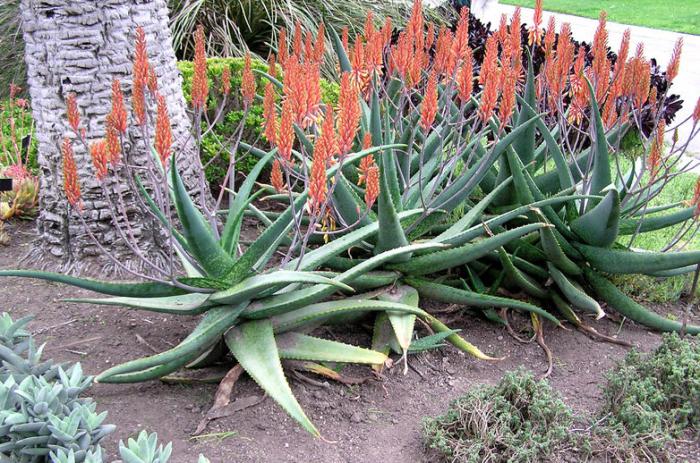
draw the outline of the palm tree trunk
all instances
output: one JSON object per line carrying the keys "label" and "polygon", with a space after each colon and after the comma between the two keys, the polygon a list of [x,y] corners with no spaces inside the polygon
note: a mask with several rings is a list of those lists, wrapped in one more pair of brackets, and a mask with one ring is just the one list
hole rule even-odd
{"label": "palm tree trunk", "polygon": [[[61,142],[69,130],[65,114],[65,96],[75,92],[88,141],[103,138],[105,117],[110,110],[111,84],[114,77],[121,80],[127,105],[130,100],[132,63],[136,30],[140,25],[145,30],[150,62],[158,76],[159,91],[166,99],[171,119],[174,143],[173,152],[177,153],[180,172],[194,195],[209,199],[197,150],[191,140],[191,123],[187,113],[168,24],[166,0],[21,0],[21,16],[26,52],[27,76],[36,126],[41,174],[40,212],[37,222],[39,236],[31,260],[43,267],[55,267],[58,260],[64,269],[92,266],[109,271],[110,261],[97,257],[102,254],[83,226],[76,212],[69,208],[63,190]],[[81,144],[74,142],[75,158],[78,166],[84,204],[83,216],[93,234],[102,245],[121,262],[135,269],[148,271],[123,240],[113,224],[113,209],[104,198],[102,188],[95,178],[89,154]],[[134,239],[141,252],[153,259],[167,259],[162,232],[152,219],[142,211],[124,179],[110,178],[105,187],[113,198],[121,190]],[[132,124],[123,143],[131,165],[145,165],[149,141],[144,139],[142,131]]]}

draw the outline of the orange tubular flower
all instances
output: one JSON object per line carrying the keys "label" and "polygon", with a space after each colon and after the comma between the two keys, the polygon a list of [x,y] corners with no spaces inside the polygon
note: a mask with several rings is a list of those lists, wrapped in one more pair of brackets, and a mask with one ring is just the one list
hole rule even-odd
{"label": "orange tubular flower", "polygon": [[691,205],[696,207],[694,214],[695,217],[698,217],[700,214],[700,177],[699,177],[695,185],[693,197],[691,200]]}
{"label": "orange tubular flower", "polygon": [[666,73],[666,77],[669,83],[670,84],[677,76],[679,71],[680,61],[682,51],[683,43],[683,39],[681,36],[676,43],[673,50],[672,55],[667,67]]}
{"label": "orange tubular flower", "polygon": [[595,33],[592,45],[593,51],[593,60],[592,65],[593,77],[593,81],[596,92],[596,99],[602,103],[608,88],[610,80],[610,63],[607,57],[608,34],[607,29],[607,15],[605,11],[601,11],[599,18],[599,22],[598,27]]}
{"label": "orange tubular flower", "polygon": [[286,191],[285,184],[280,161],[276,158],[273,163],[270,176],[270,180],[272,185],[277,192],[281,193]]}
{"label": "orange tubular flower", "polygon": [[421,120],[420,122],[421,126],[425,132],[429,131],[435,119],[438,109],[437,75],[434,69],[430,74],[421,106]]}
{"label": "orange tubular flower", "polygon": [[127,129],[127,114],[121,89],[120,82],[118,79],[114,79],[112,83],[111,115],[112,119],[112,127],[120,133],[125,133]]}
{"label": "orange tubular flower", "polygon": [[149,65],[148,76],[147,87],[149,91],[151,94],[155,94],[158,90],[157,74],[156,73],[153,67]]}
{"label": "orange tubular flower", "polygon": [[326,106],[324,119],[321,125],[321,132],[316,141],[314,148],[314,157],[317,157],[316,149],[320,149],[318,156],[323,157],[327,163],[331,164],[335,162],[335,157],[339,152],[339,145],[335,130],[334,114],[333,110],[330,106]]}
{"label": "orange tubular flower", "polygon": [[325,52],[326,36],[325,30],[325,26],[322,21],[319,25],[316,37],[316,42],[313,51],[313,61],[317,62],[319,63],[323,61],[323,57]]}
{"label": "orange tubular flower", "polygon": [[517,78],[515,73],[515,69],[508,67],[504,69],[504,81],[501,101],[499,109],[499,116],[501,129],[506,126],[512,116],[515,107]]}
{"label": "orange tubular flower", "polygon": [[231,89],[231,69],[227,66],[222,70],[221,85],[221,93],[225,96],[229,96]]}
{"label": "orange tubular flower", "polygon": [[343,48],[348,54],[350,52],[349,43],[349,27],[345,25],[342,29],[341,34],[341,40],[343,47]]}
{"label": "orange tubular flower", "polygon": [[246,54],[242,75],[241,92],[243,99],[244,107],[249,107],[254,100],[256,93],[256,86],[254,77],[251,66],[251,58],[250,54]]}
{"label": "orange tubular flower", "polygon": [[62,146],[63,168],[64,192],[65,190],[66,197],[70,205],[80,211],[82,210],[81,191],[78,181],[78,176],[76,163],[74,157],[71,141],[69,138],[65,137]]}
{"label": "orange tubular flower", "polygon": [[304,47],[303,60],[307,62],[311,62],[315,61],[314,58],[314,52],[313,37],[311,33],[307,31],[304,35]]}
{"label": "orange tubular flower", "polygon": [[379,167],[375,164],[367,169],[366,174],[366,184],[364,197],[367,207],[371,208],[377,199],[379,195],[380,190],[379,177]]}
{"label": "orange tubular flower", "polygon": [[408,33],[416,42],[416,48],[423,48],[424,42],[424,21],[422,4],[422,0],[415,0],[413,6],[412,13],[406,28],[407,28]]}
{"label": "orange tubular flower", "polygon": [[138,27],[136,31],[135,52],[133,66],[133,79],[132,102],[132,108],[138,125],[144,126],[146,122],[146,112],[145,91],[147,83],[149,66],[148,59],[145,32],[142,27]]}
{"label": "orange tubular flower", "polygon": [[535,44],[539,46],[541,37],[541,31],[540,27],[542,23],[542,0],[536,0],[535,5],[535,9],[533,19],[533,26],[530,28],[528,41],[530,45]]}
{"label": "orange tubular flower", "polygon": [[700,97],[699,97],[696,103],[692,117],[694,124],[697,124],[700,120]]}
{"label": "orange tubular flower", "polygon": [[279,133],[277,139],[277,143],[278,151],[283,160],[290,164],[292,159],[292,150],[295,139],[295,135],[293,125],[294,121],[294,117],[291,100],[286,99],[282,105],[282,112],[279,127]]}
{"label": "orange tubular flower", "polygon": [[264,128],[263,136],[274,146],[277,142],[277,133],[278,129],[277,124],[277,117],[275,103],[275,91],[272,83],[268,82],[265,88],[263,106],[263,130]]}
{"label": "orange tubular flower", "polygon": [[346,72],[341,77],[341,82],[338,102],[339,106],[339,111],[338,126],[339,138],[338,142],[340,154],[345,155],[351,150],[358,128],[361,115],[361,111],[359,101],[359,95],[356,88],[352,84],[350,75]]}
{"label": "orange tubular flower", "polygon": [[108,159],[107,146],[105,140],[99,140],[99,141],[91,143],[90,148],[90,154],[96,173],[96,178],[101,182],[107,175],[107,165]]}
{"label": "orange tubular flower", "polygon": [[268,61],[267,63],[268,69],[268,73],[271,77],[276,78],[277,76],[277,71],[276,58],[275,54],[271,52],[268,57]]}
{"label": "orange tubular flower", "polygon": [[549,56],[552,53],[554,44],[556,39],[556,21],[554,16],[550,16],[544,39],[545,56]]}
{"label": "orange tubular flower", "polygon": [[478,80],[481,85],[485,85],[486,83],[496,72],[498,60],[498,42],[495,34],[492,34],[487,40],[485,46],[485,52],[484,59],[482,63]]}
{"label": "orange tubular flower", "polygon": [[303,33],[301,24],[298,19],[295,24],[294,36],[293,37],[292,51],[294,55],[299,59],[302,55],[302,47]]}
{"label": "orange tubular flower", "polygon": [[[362,147],[363,150],[367,150],[373,146],[372,137],[370,132],[366,132],[363,136]],[[373,159],[373,155],[370,155],[366,157],[368,157]]]}
{"label": "orange tubular flower", "polygon": [[456,31],[454,35],[454,41],[452,45],[452,51],[457,60],[464,60],[468,49],[469,49],[469,8],[462,8],[460,14],[460,18],[457,25]]}
{"label": "orange tubular flower", "polygon": [[80,117],[77,102],[76,95],[73,93],[69,93],[66,98],[66,102],[68,123],[75,133],[79,133]]}
{"label": "orange tubular flower", "polygon": [[392,20],[391,17],[387,16],[381,32],[382,33],[384,45],[385,45],[391,42],[391,39],[393,32]]}
{"label": "orange tubular flower", "polygon": [[457,77],[458,95],[461,101],[466,103],[471,97],[473,90],[473,61],[471,48],[467,47],[466,51],[464,54],[461,66]]}
{"label": "orange tubular flower", "polygon": [[438,74],[444,74],[451,77],[454,73],[456,62],[456,55],[454,55],[452,46],[454,42],[454,38],[452,32],[446,27],[442,27],[439,33],[436,46],[435,61],[435,69]]}
{"label": "orange tubular flower", "polygon": [[280,64],[284,66],[286,61],[288,57],[288,52],[287,33],[286,28],[281,28],[279,33],[278,40],[277,52]]}
{"label": "orange tubular flower", "polygon": [[508,43],[506,44],[508,48],[507,55],[511,58],[516,77],[516,81],[521,79],[523,64],[522,66],[521,27],[521,11],[519,7],[517,7],[511,20],[509,31]]}
{"label": "orange tubular flower", "polygon": [[[322,206],[325,202],[327,197],[326,168],[326,162],[323,154],[319,148],[315,148],[312,163],[308,191],[307,209],[309,213],[314,216],[319,214]],[[317,155],[317,149],[320,154]]]}
{"label": "orange tubular flower", "polygon": [[649,155],[648,164],[650,172],[650,180],[653,181],[658,174],[661,162],[663,147],[663,140],[665,129],[665,121],[662,119],[657,127],[655,136],[652,142],[651,150]]}
{"label": "orange tubular flower", "polygon": [[107,117],[105,127],[105,137],[106,149],[109,163],[115,167],[119,164],[121,156],[121,148],[119,136],[119,133],[114,122],[113,114],[109,114]]}
{"label": "orange tubular flower", "polygon": [[167,107],[165,99],[162,95],[157,95],[157,111],[154,146],[164,167],[167,168],[167,164],[171,153],[172,137],[172,131]]}
{"label": "orange tubular flower", "polygon": [[206,109],[207,98],[209,91],[209,85],[207,75],[207,67],[205,45],[205,38],[203,26],[199,25],[196,30],[195,35],[195,45],[194,68],[191,93],[192,105],[196,112]]}

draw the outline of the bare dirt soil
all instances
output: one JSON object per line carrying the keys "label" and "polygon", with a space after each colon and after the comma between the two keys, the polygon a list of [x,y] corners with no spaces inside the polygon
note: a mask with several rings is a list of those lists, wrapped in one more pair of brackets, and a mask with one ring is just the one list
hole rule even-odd
{"label": "bare dirt soil", "polygon": [[[101,410],[109,411],[107,422],[117,424],[117,430],[103,445],[110,460],[116,457],[117,441],[136,435],[142,429],[156,431],[163,442],[173,441],[173,463],[197,462],[198,453],[203,453],[213,462],[366,462],[397,463],[435,461],[423,449],[420,430],[422,417],[443,413],[449,402],[478,384],[494,384],[507,371],[522,367],[541,374],[546,368],[544,353],[535,343],[521,344],[508,334],[506,330],[465,310],[462,316],[449,322],[452,327],[460,329],[463,336],[489,354],[506,357],[502,362],[488,362],[475,360],[450,347],[408,358],[411,366],[405,376],[399,366],[386,371],[382,379],[374,378],[360,385],[348,386],[315,378],[316,384],[292,378],[291,386],[299,401],[322,434],[323,439],[314,439],[303,431],[269,398],[257,405],[210,423],[205,433],[213,434],[206,438],[193,439],[191,435],[210,406],[216,389],[216,384],[170,385],[157,381],[131,385],[95,385],[90,392]],[[61,362],[80,362],[88,374],[96,374],[118,363],[167,349],[178,343],[196,323],[196,317],[175,317],[114,307],[105,307],[62,302],[61,298],[87,296],[92,293],[60,285],[26,279],[4,278],[0,280],[0,311],[8,311],[15,319],[30,314],[36,317],[30,326],[38,341],[47,343],[45,357]],[[579,414],[591,414],[600,403],[604,372],[625,356],[628,349],[617,345],[593,341],[578,331],[558,329],[551,325],[546,326],[545,339],[554,354],[554,369],[550,382]],[[644,351],[652,350],[660,341],[660,335],[628,321],[621,325],[619,321],[590,322],[601,332],[630,342]],[[32,262],[20,262],[34,236],[32,225],[15,223],[8,226],[12,239],[10,246],[0,248],[0,268],[30,267]],[[235,400],[263,395],[253,381],[243,376],[235,386],[233,393]],[[686,445],[677,453],[678,461],[700,461],[700,443]],[[369,330],[359,330],[351,335],[354,342],[369,343]],[[352,367],[347,373],[352,376],[372,376],[368,368]],[[681,314],[679,305],[659,308],[660,312]]]}

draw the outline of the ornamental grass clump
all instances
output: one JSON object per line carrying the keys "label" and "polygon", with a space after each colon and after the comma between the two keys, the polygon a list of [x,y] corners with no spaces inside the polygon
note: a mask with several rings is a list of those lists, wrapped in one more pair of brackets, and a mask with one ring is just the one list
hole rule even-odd
{"label": "ornamental grass clump", "polygon": [[[191,198],[178,169],[167,108],[149,61],[143,31],[136,30],[130,119],[119,86],[115,84],[105,140],[86,140],[77,101],[68,95],[63,179],[67,201],[82,218],[81,180],[72,153],[73,142],[90,146],[97,181],[117,180],[140,199],[142,208],[160,223],[167,259],[153,261],[138,247],[128,215],[120,205],[120,195],[104,197],[114,212],[115,228],[140,263],[137,267],[110,256],[117,268],[141,280],[137,282],[102,281],[28,270],[3,270],[0,275],[42,278],[96,291],[112,297],[71,300],[202,317],[190,335],[168,351],[115,366],[100,374],[96,381],[122,383],[162,378],[184,367],[199,367],[221,359],[225,346],[238,363],[228,380],[244,370],[292,417],[314,436],[320,434],[294,397],[283,368],[303,368],[337,378],[322,362],[369,364],[377,370],[390,366],[389,353],[400,354],[405,368],[417,319],[455,346],[482,360],[495,360],[419,307],[421,297],[472,307],[508,326],[510,310],[528,313],[539,342],[544,345],[544,326],[562,326],[557,314],[589,333],[602,337],[583,320],[586,313],[597,318],[606,315],[593,295],[606,301],[609,309],[659,330],[697,332],[699,327],[664,319],[635,303],[606,280],[607,273],[643,273],[661,276],[695,271],[700,260],[698,252],[645,253],[631,248],[638,233],[682,223],[683,227],[668,249],[696,228],[697,197],[691,204],[649,209],[647,205],[684,166],[685,141],[662,151],[659,141],[665,129],[655,127],[654,136],[644,140],[645,153],[627,173],[619,168],[616,148],[625,132],[636,123],[641,103],[666,97],[620,84],[624,71],[614,72],[601,51],[590,65],[578,57],[573,74],[556,60],[571,61],[570,37],[565,33],[553,61],[557,83],[548,83],[546,70],[535,75],[528,53],[523,54],[519,12],[487,40],[484,65],[476,71],[469,42],[469,16],[464,9],[455,31],[427,24],[417,0],[406,27],[392,43],[391,20],[380,26],[368,20],[361,34],[296,31],[290,44],[282,40],[274,64],[263,71],[244,60],[240,100],[244,114],[227,150],[255,155],[260,159],[242,183],[237,183],[233,155],[216,199]],[[191,140],[198,143],[223,112],[208,121],[209,84],[203,48],[204,32],[197,30],[191,89],[195,125]],[[374,325],[370,349],[315,337],[311,330],[323,324],[346,323],[367,316]],[[333,45],[341,74],[337,105],[323,101],[320,75],[326,34]],[[133,166],[123,139],[125,121],[139,127],[152,144],[147,165]],[[262,139],[254,145],[240,141],[245,119],[257,98],[263,101]],[[243,218],[250,216],[262,227],[253,241],[242,240]],[[602,21],[594,43],[605,50],[605,25]],[[614,99],[623,116],[603,116]],[[271,166],[270,186],[258,181],[266,166]],[[630,68],[647,68],[641,52]],[[258,208],[273,201],[280,206],[275,212]]]}

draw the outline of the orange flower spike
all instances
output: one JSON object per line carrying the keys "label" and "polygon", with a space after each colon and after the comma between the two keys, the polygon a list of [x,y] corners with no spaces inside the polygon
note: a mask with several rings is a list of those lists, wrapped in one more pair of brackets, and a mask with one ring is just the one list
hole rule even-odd
{"label": "orange flower spike", "polygon": [[244,67],[242,74],[241,92],[245,108],[249,107],[253,103],[256,93],[256,87],[255,78],[252,71],[251,64],[251,57],[249,53],[245,55]]}
{"label": "orange flower spike", "polygon": [[277,72],[276,57],[274,53],[270,52],[268,56],[267,67],[268,65],[268,73],[271,77],[276,78],[277,76]]}
{"label": "orange flower spike", "polygon": [[482,122],[486,123],[491,117],[496,106],[498,98],[499,80],[494,76],[488,79],[484,85],[480,105],[480,114]]}
{"label": "orange flower spike", "polygon": [[144,91],[145,87],[144,85],[140,85],[134,82],[132,93],[132,107],[133,111],[136,121],[139,126],[144,126],[146,123],[146,117],[145,96]]}
{"label": "orange flower spike", "polygon": [[157,95],[157,109],[155,133],[154,147],[159,156],[163,166],[166,168],[171,154],[172,136],[172,131],[167,107],[165,99],[162,95]]}
{"label": "orange flower spike", "polygon": [[279,127],[277,142],[278,151],[283,160],[289,164],[291,164],[292,158],[292,150],[295,139],[294,126],[294,113],[290,99],[286,99],[282,105],[282,112]]}
{"label": "orange flower spike", "polygon": [[90,154],[96,173],[96,178],[101,182],[107,175],[107,167],[108,157],[107,148],[105,140],[99,140],[99,141],[91,143],[90,148]]}
{"label": "orange flower spike", "polygon": [[279,194],[286,191],[284,179],[280,161],[276,158],[273,163],[270,176],[270,180],[272,185]]}
{"label": "orange flower spike", "polygon": [[471,48],[467,47],[467,50],[463,58],[462,64],[457,77],[458,93],[460,100],[465,103],[469,101],[473,92],[473,61]]}
{"label": "orange flower spike", "polygon": [[78,182],[78,176],[76,163],[74,157],[71,140],[65,136],[62,146],[63,170],[64,192],[65,190],[66,197],[70,205],[80,211],[82,211],[81,192],[80,186]]}
{"label": "orange flower spike", "polygon": [[325,161],[322,159],[318,159],[314,156],[312,161],[308,191],[307,209],[310,214],[315,216],[319,213],[322,206],[325,203],[327,195],[326,170]]}
{"label": "orange flower spike", "polygon": [[66,98],[66,107],[67,117],[69,125],[75,133],[79,133],[80,117],[78,108],[77,101],[75,93],[69,93]]}
{"label": "orange flower spike", "polygon": [[495,72],[498,60],[498,42],[494,33],[487,40],[485,46],[485,55],[481,66],[479,78],[479,83],[484,85]]}
{"label": "orange flower spike", "polygon": [[656,134],[652,142],[651,150],[649,155],[648,164],[651,176],[650,180],[654,180],[658,174],[661,162],[663,147],[663,140],[665,129],[665,123],[663,118],[658,125],[656,130]]}
{"label": "orange flower spike", "polygon": [[500,126],[502,130],[507,125],[511,118],[515,107],[517,77],[513,68],[504,68],[504,81],[500,106],[499,111]]}
{"label": "orange flower spike", "polygon": [[533,25],[529,31],[528,39],[529,45],[535,44],[539,47],[541,40],[541,31],[540,27],[542,23],[542,0],[536,0],[534,13],[533,20]]}
{"label": "orange flower spike", "polygon": [[433,124],[438,110],[437,76],[434,69],[430,74],[421,106],[421,118],[420,122],[421,126],[425,132],[429,131]]}
{"label": "orange flower spike", "polygon": [[157,75],[153,67],[149,65],[148,77],[147,86],[148,89],[151,94],[155,94],[158,90],[158,80]]}
{"label": "orange flower spike", "polygon": [[508,16],[504,13],[500,16],[499,28],[495,31],[493,35],[495,35],[499,43],[505,44],[507,35],[508,35],[507,24]]}
{"label": "orange flower spike", "polygon": [[275,91],[272,83],[268,82],[265,87],[263,103],[263,134],[273,147],[277,142],[277,133],[278,129],[277,124],[277,117],[275,103]]}
{"label": "orange flower spike", "polygon": [[[370,132],[366,132],[363,136],[362,147],[363,150],[366,150],[372,147],[373,145],[372,137]],[[372,154],[366,157],[373,158]]]}
{"label": "orange flower spike", "polygon": [[453,48],[454,38],[452,32],[444,26],[440,31],[437,44],[435,60],[435,67],[438,74],[444,74],[451,77],[454,73],[454,69],[456,64],[456,55],[453,54]]}
{"label": "orange flower spike", "polygon": [[452,52],[456,60],[461,60],[465,59],[465,55],[469,46],[469,8],[461,8],[460,16],[454,36],[454,40],[452,46]]}
{"label": "orange flower spike", "polygon": [[325,108],[325,116],[321,125],[321,132],[317,140],[314,150],[314,157],[317,157],[316,149],[320,147],[320,151],[317,155],[324,158],[327,163],[333,163],[335,160],[335,156],[340,152],[338,140],[336,134],[336,130],[334,118],[334,112],[331,106],[327,105]]}
{"label": "orange flower spike", "polygon": [[364,199],[366,204],[368,208],[372,207],[376,201],[379,195],[380,190],[379,177],[379,170],[378,165],[374,164],[367,169],[366,174],[366,183]]}
{"label": "orange flower spike", "polygon": [[522,74],[522,51],[521,44],[522,40],[521,35],[521,11],[519,7],[517,7],[514,12],[509,29],[508,43],[506,45],[509,49],[507,54],[511,58],[516,77],[519,81]]}
{"label": "orange flower spike", "polygon": [[199,25],[195,32],[195,45],[194,70],[192,84],[191,96],[193,108],[197,111],[206,109],[206,105],[209,91],[209,85],[207,75],[207,67],[205,47],[205,38],[203,26]]}
{"label": "orange flower spike", "polygon": [[339,137],[338,144],[341,155],[347,154],[352,148],[353,142],[358,130],[361,114],[361,110],[359,102],[359,96],[357,90],[352,83],[349,73],[343,73],[341,80],[339,98],[339,117],[338,121],[339,133]]}
{"label": "orange flower spike", "polygon": [[341,43],[342,41],[343,48],[348,54],[350,53],[349,38],[349,30],[348,26],[344,26],[342,29],[341,36],[342,34]]}
{"label": "orange flower spike", "polygon": [[680,37],[676,43],[673,50],[672,55],[667,67],[666,73],[666,77],[669,83],[669,84],[677,77],[679,70],[680,65],[680,61],[683,45],[683,37]]}
{"label": "orange flower spike", "polygon": [[556,38],[556,20],[554,16],[550,16],[549,21],[544,37],[545,56],[549,56],[552,52],[553,48]]}
{"label": "orange flower spike", "polygon": [[225,66],[222,72],[221,81],[221,93],[225,96],[229,96],[231,91],[231,71],[229,66]]}
{"label": "orange flower spike", "polygon": [[392,18],[389,16],[387,16],[384,24],[381,31],[383,39],[383,45],[390,44],[393,32]]}
{"label": "orange flower spike", "polygon": [[691,200],[691,205],[696,207],[696,209],[694,215],[697,218],[700,213],[700,178],[699,176],[697,181],[695,185],[693,197]]}
{"label": "orange flower spike", "polygon": [[146,85],[148,77],[149,66],[147,50],[146,38],[144,29],[142,27],[138,27],[136,31],[135,48],[135,52],[133,66],[133,78],[134,84],[138,83],[140,85]]}
{"label": "orange flower spike", "polygon": [[693,114],[692,115],[693,123],[696,124],[700,121],[700,97],[699,97],[696,103]]}
{"label": "orange flower spike", "polygon": [[281,28],[279,33],[277,51],[280,64],[284,66],[286,61],[288,57],[288,52],[287,33],[286,28]]}
{"label": "orange flower spike", "polygon": [[119,164],[121,156],[121,146],[119,137],[119,133],[114,122],[113,114],[108,114],[105,126],[105,140],[108,160],[111,165],[115,167]]}
{"label": "orange flower spike", "polygon": [[302,120],[302,127],[307,127],[316,121],[321,104],[320,70],[320,65],[317,63],[308,63],[305,68],[304,74],[304,79],[305,89],[304,94],[306,95],[305,110]]}
{"label": "orange flower spike", "polygon": [[314,46],[313,41],[314,41],[313,37],[311,33],[307,31],[304,35],[304,49],[303,60],[306,62],[310,62],[314,61]]}
{"label": "orange flower spike", "polygon": [[294,36],[293,37],[292,51],[294,55],[298,58],[302,58],[302,45],[303,35],[301,23],[298,19],[295,24]]}
{"label": "orange flower spike", "polygon": [[316,41],[313,52],[313,60],[316,62],[322,62],[325,51],[326,37],[325,26],[322,21],[319,25],[316,36]]}
{"label": "orange flower spike", "polygon": [[429,23],[428,28],[426,33],[425,46],[425,50],[427,51],[431,49],[435,41],[435,26],[433,22]]}
{"label": "orange flower spike", "polygon": [[121,88],[120,81],[117,79],[113,79],[112,84],[111,111],[113,128],[117,130],[120,133],[125,133],[127,129],[127,114],[124,102],[123,94]]}
{"label": "orange flower spike", "polygon": [[376,30],[374,24],[374,16],[372,11],[368,10],[365,20],[364,24],[363,33],[364,37],[368,40],[375,34]]}
{"label": "orange flower spike", "polygon": [[416,48],[423,48],[424,38],[423,34],[424,32],[424,22],[422,0],[414,0],[413,6],[410,18],[407,27],[409,34],[413,37],[416,42]]}

